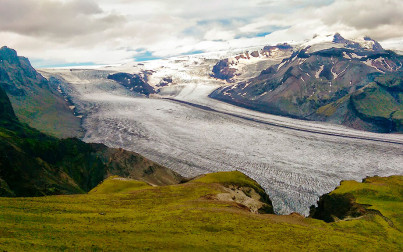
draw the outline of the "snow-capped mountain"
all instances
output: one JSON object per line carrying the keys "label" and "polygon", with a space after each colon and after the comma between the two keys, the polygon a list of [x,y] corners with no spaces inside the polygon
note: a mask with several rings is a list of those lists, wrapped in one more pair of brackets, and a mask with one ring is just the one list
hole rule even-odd
{"label": "snow-capped mountain", "polygon": [[290,56],[293,51],[293,47],[286,43],[273,46],[266,46],[259,50],[250,51],[246,51],[240,54],[228,58],[222,59],[213,67],[213,72],[212,77],[219,79],[225,80],[228,82],[233,82],[245,80],[249,78],[256,77],[259,73],[270,65],[276,64],[285,58]]}
{"label": "snow-capped mountain", "polygon": [[[403,119],[403,104],[400,97],[403,89],[400,81],[403,75],[403,57],[391,51],[384,50],[379,43],[367,37],[356,41],[348,40],[336,33],[333,37],[318,38],[294,48],[294,53],[280,63],[270,66],[260,73],[257,77],[222,88],[214,92],[211,96],[224,101],[265,112],[307,119],[324,120],[346,125],[355,128],[382,132],[401,131]],[[373,99],[365,98],[370,96],[369,92],[374,95]]]}
{"label": "snow-capped mountain", "polygon": [[[401,112],[403,106],[399,97],[401,88],[397,82],[402,74],[403,57],[389,50],[384,50],[378,42],[368,37],[351,40],[346,39],[337,33],[333,35],[315,36],[312,40],[292,45],[286,43],[258,48],[248,48],[242,51],[209,53],[176,57],[165,59],[98,68],[106,73],[106,78],[117,82],[134,94],[161,97],[176,97],[185,89],[201,84],[205,87],[202,92],[213,92],[210,97],[240,106],[269,113],[312,120],[322,120],[355,128],[378,132],[386,132],[401,131],[403,116]],[[358,94],[370,92],[367,85],[373,82],[377,83],[375,99],[359,99]],[[381,80],[386,76],[396,81],[391,84]],[[377,106],[377,98],[382,100],[383,106]]]}

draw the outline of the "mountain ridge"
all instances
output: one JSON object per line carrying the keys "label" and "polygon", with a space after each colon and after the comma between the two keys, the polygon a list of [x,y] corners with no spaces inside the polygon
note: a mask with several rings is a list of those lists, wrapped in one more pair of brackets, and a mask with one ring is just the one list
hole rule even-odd
{"label": "mountain ridge", "polygon": [[0,50],[0,86],[7,92],[14,110],[17,116],[23,123],[27,123],[34,128],[57,137],[80,137],[83,133],[80,125],[82,120],[74,115],[74,111],[68,106],[71,106],[58,91],[58,87],[53,85],[32,67],[29,59],[19,56],[15,50],[4,46]]}
{"label": "mountain ridge", "polygon": [[[360,109],[352,108],[350,103],[344,111],[335,109],[333,116],[337,110],[340,115],[331,117],[321,112],[330,104],[336,102],[340,103],[342,98],[347,101],[347,97],[357,97],[359,90],[374,82],[376,78],[387,78],[392,75],[399,79],[403,64],[403,57],[391,51],[384,50],[379,43],[369,38],[364,39],[368,44],[363,45],[343,38],[340,34],[335,34],[333,41],[328,45],[314,49],[314,45],[309,45],[293,52],[290,57],[283,59],[281,63],[272,66],[261,72],[259,76],[242,82],[220,88],[210,95],[211,97],[237,105],[269,113],[304,119],[329,121],[355,128],[378,132],[393,132],[401,130],[400,112],[403,108],[400,97],[401,89],[397,87],[387,90],[392,98],[388,99],[388,106],[397,108],[393,112],[399,116],[395,119],[389,116],[375,120],[375,116],[365,117]],[[372,102],[367,100],[367,107]],[[341,45],[341,47],[334,47],[334,45]]]}

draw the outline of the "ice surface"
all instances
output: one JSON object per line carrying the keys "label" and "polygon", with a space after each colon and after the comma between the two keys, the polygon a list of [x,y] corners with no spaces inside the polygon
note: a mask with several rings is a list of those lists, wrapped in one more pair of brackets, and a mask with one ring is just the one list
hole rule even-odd
{"label": "ice surface", "polygon": [[[332,190],[339,185],[340,181],[348,179],[361,180],[367,176],[403,174],[403,136],[396,134],[378,134],[352,130],[342,126],[323,123],[303,121],[256,112],[208,98],[209,93],[224,84],[206,75],[209,64],[196,63],[187,68],[184,62],[166,62],[163,64],[153,63],[156,70],[153,79],[167,74],[174,77],[176,84],[162,88],[157,98],[138,97],[113,81],[105,79],[109,72],[123,70],[118,68],[90,70],[78,70],[58,69],[41,71],[46,76],[53,75],[63,79],[62,88],[70,97],[78,112],[84,116],[83,123],[86,133],[84,140],[88,142],[100,142],[112,147],[120,147],[137,152],[186,176],[194,176],[205,173],[219,171],[238,170],[253,178],[266,189],[272,200],[276,213],[287,214],[293,212],[308,214],[310,204],[315,204],[319,196]],[[131,66],[126,69],[134,71],[135,67]],[[168,97],[178,100],[161,99]],[[158,68],[166,73],[158,73]],[[372,139],[368,141],[356,137]],[[397,143],[380,142],[389,141]]]}

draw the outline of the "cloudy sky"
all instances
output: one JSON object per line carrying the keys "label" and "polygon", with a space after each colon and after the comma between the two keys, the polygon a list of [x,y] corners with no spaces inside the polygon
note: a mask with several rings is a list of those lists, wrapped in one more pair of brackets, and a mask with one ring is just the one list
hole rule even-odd
{"label": "cloudy sky", "polygon": [[339,32],[345,37],[350,38],[367,35],[382,42],[387,47],[403,47],[403,5],[401,0],[218,0],[42,0],[0,0],[0,44],[9,46],[17,50],[19,54],[29,57],[36,67],[82,64],[108,64],[135,60],[139,61],[193,53],[205,52],[276,43],[286,41],[300,41],[311,38],[315,34],[328,34]]}

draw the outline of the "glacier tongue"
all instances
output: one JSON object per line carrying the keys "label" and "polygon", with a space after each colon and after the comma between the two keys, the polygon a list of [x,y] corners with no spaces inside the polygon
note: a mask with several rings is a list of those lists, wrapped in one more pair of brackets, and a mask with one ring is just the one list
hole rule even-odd
{"label": "glacier tongue", "polygon": [[[92,70],[81,70],[57,69],[41,71],[46,76],[55,76],[64,80],[62,84],[79,112],[84,115],[83,123],[86,133],[84,140],[88,142],[100,142],[112,147],[120,147],[137,152],[186,176],[192,176],[215,171],[240,170],[254,179],[264,187],[272,200],[277,213],[285,214],[297,212],[307,215],[311,204],[315,204],[319,196],[332,190],[343,180],[348,179],[362,180],[365,176],[403,174],[402,144],[387,143],[387,141],[403,142],[403,135],[386,135],[363,132],[328,124],[303,121],[260,113],[234,106],[208,98],[209,94],[224,83],[209,77],[208,72],[214,61],[196,59],[194,64],[178,60],[174,61],[154,62],[154,82],[166,75],[172,76],[174,83],[162,88],[156,100],[137,96],[111,80],[106,79],[109,73],[125,70],[132,73],[144,68],[130,66]],[[354,137],[363,137],[377,141],[358,139]],[[176,100],[162,99],[170,97]]]}

